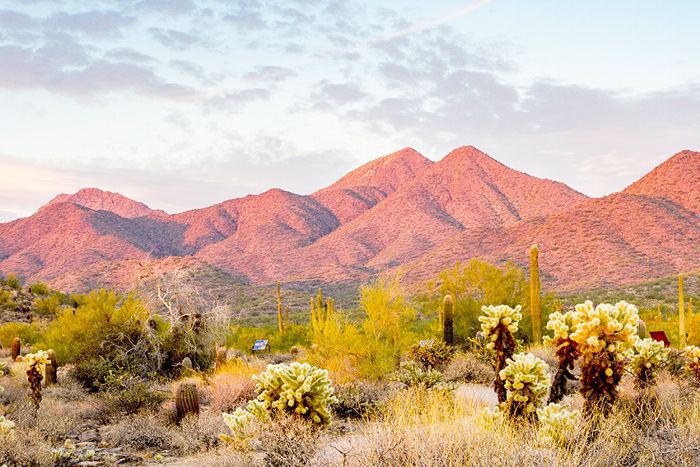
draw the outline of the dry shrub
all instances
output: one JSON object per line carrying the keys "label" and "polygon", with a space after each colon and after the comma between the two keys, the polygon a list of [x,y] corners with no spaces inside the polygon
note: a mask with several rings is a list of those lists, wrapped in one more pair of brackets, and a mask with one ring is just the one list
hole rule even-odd
{"label": "dry shrub", "polygon": [[548,365],[551,376],[556,372],[558,367],[559,361],[555,354],[555,349],[551,347],[540,344],[536,345],[532,344],[527,348],[527,352],[531,353],[537,357],[543,360]]}
{"label": "dry shrub", "polygon": [[364,381],[356,381],[356,382],[341,384],[335,386],[335,395],[338,401],[331,406],[335,415],[341,418],[367,418],[379,412],[388,398],[397,390],[395,386],[384,382]]}
{"label": "dry shrub", "polygon": [[471,353],[458,353],[451,363],[445,369],[444,373],[445,377],[448,382],[457,382],[483,384],[489,384],[493,382],[495,378],[495,372],[492,366],[484,362]]}
{"label": "dry shrub", "polygon": [[103,429],[104,439],[112,445],[122,447],[136,451],[168,451],[177,455],[185,455],[204,451],[219,445],[218,434],[224,432],[226,428],[219,413],[202,413],[199,418],[191,417],[184,419],[180,426],[168,425],[164,419],[156,415],[143,415],[127,417],[114,424]]}
{"label": "dry shrub", "polygon": [[38,432],[30,430],[29,431],[15,430],[15,436],[10,439],[4,439],[0,444],[0,465],[15,466],[49,466],[53,465],[53,460],[51,452],[51,446],[43,440],[41,436]]}
{"label": "dry shrub", "polygon": [[240,358],[235,358],[227,361],[225,365],[223,365],[216,370],[215,374],[230,374],[251,377],[260,373],[265,370],[266,367],[269,362],[255,356],[248,356]]}
{"label": "dry shrub", "polygon": [[256,434],[256,449],[263,454],[265,466],[294,467],[307,465],[320,446],[321,429],[312,423],[285,415],[281,415],[262,425]]}
{"label": "dry shrub", "polygon": [[255,384],[249,376],[229,373],[218,373],[209,379],[209,386],[203,390],[203,394],[209,399],[212,409],[219,412],[230,412],[239,406],[244,405],[247,401],[256,397]]}

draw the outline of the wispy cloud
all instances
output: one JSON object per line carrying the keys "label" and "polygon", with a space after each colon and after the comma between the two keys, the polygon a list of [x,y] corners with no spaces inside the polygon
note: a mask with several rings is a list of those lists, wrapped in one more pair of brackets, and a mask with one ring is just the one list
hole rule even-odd
{"label": "wispy cloud", "polygon": [[377,43],[394,40],[408,35],[430,29],[447,23],[459,18],[475,12],[481,9],[493,0],[475,0],[467,5],[438,18],[418,22],[390,34],[386,35],[370,40],[369,43]]}

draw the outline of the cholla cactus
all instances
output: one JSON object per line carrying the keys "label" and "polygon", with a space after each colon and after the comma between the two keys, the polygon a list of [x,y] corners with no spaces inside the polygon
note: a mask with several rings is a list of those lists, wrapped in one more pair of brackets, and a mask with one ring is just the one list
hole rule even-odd
{"label": "cholla cactus", "polygon": [[588,418],[593,415],[597,406],[604,416],[609,413],[617,397],[617,390],[624,371],[623,361],[627,350],[631,348],[637,340],[637,324],[639,319],[636,307],[623,301],[614,305],[600,304],[594,308],[592,302],[587,301],[583,304],[576,305],[573,321],[576,328],[570,337],[577,343],[582,356],[581,392],[585,399],[584,413]]}
{"label": "cholla cactus", "polygon": [[689,346],[684,349],[683,353],[687,361],[686,365],[686,369],[688,373],[696,378],[698,383],[700,383],[700,347],[694,346]]}
{"label": "cholla cactus", "polygon": [[[7,419],[3,416],[0,416],[0,441],[5,441],[14,438],[14,433],[15,423]],[[2,387],[0,387],[0,392],[2,392]]]}
{"label": "cholla cactus", "polygon": [[30,388],[30,398],[35,409],[38,410],[42,399],[41,388],[41,382],[43,378],[41,367],[50,363],[49,357],[46,351],[41,350],[36,353],[26,355],[25,360],[27,363],[27,376]]}
{"label": "cholla cactus", "polygon": [[550,386],[550,380],[548,366],[543,360],[530,353],[520,353],[507,360],[507,366],[499,372],[499,377],[504,381],[507,392],[507,400],[500,405],[500,409],[512,420],[520,418],[535,419],[537,415],[537,409],[545,402]]}
{"label": "cholla cactus", "polygon": [[566,392],[567,380],[576,378],[572,373],[574,367],[575,361],[580,355],[577,343],[571,339],[571,335],[576,329],[574,322],[574,312],[570,311],[565,313],[557,312],[550,314],[546,328],[554,333],[553,337],[544,336],[544,344],[555,348],[555,355],[559,358],[558,368],[553,380],[549,400],[550,403],[560,402]]}
{"label": "cholla cactus", "polygon": [[[265,421],[277,414],[286,414],[308,420],[320,426],[328,424],[330,420],[330,405],[336,401],[332,384],[327,371],[312,366],[307,363],[292,362],[287,364],[268,365],[267,370],[259,375],[253,376],[256,386],[257,398],[249,402],[245,410],[239,409],[232,414],[223,414],[224,420],[235,436],[240,437],[244,432],[246,426],[255,419]],[[230,442],[234,439],[226,435],[220,435],[221,440]]]}
{"label": "cholla cactus", "polygon": [[547,445],[555,445],[561,447],[571,444],[575,428],[580,424],[580,412],[577,410],[570,410],[557,403],[551,403],[544,408],[536,410],[540,424],[538,435],[540,441]]}
{"label": "cholla cactus", "polygon": [[505,386],[499,375],[501,370],[505,368],[506,360],[512,356],[516,348],[516,343],[513,333],[517,332],[519,323],[522,317],[520,304],[513,308],[506,305],[500,305],[498,306],[482,306],[483,315],[479,319],[487,348],[495,350],[495,363],[496,377],[494,383],[494,388],[497,394],[499,403],[505,402],[507,395]]}
{"label": "cholla cactus", "polygon": [[665,346],[663,342],[657,341],[650,338],[638,339],[628,354],[629,358],[629,369],[636,378],[636,386],[641,389],[651,386],[655,383],[657,370],[667,361],[669,355],[669,351]]}

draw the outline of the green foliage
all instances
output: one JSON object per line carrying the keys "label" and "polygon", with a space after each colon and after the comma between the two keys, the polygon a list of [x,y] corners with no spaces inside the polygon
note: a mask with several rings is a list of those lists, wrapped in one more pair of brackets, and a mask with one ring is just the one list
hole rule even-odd
{"label": "green foliage", "polygon": [[422,346],[418,343],[416,343],[410,347],[408,353],[410,358],[415,361],[422,364],[426,368],[433,368],[440,367],[449,363],[452,361],[455,355],[455,348],[446,344],[442,341],[437,340]]}
{"label": "green foliage", "polygon": [[0,285],[2,285],[19,291],[22,287],[22,281],[20,277],[14,274],[9,274],[0,280]]}
{"label": "green foliage", "polygon": [[58,293],[53,293],[49,295],[41,294],[45,296],[36,298],[33,303],[34,312],[39,316],[50,317],[54,317],[59,315],[63,307],[65,296]]}
{"label": "green foliage", "polygon": [[0,342],[3,347],[9,347],[15,337],[19,337],[22,342],[30,345],[35,344],[41,340],[43,328],[41,323],[29,323],[11,322],[0,325]]}
{"label": "green foliage", "polygon": [[0,289],[0,309],[15,309],[17,306],[15,301],[14,301],[12,293],[8,290]]}
{"label": "green foliage", "polygon": [[[436,280],[428,282],[426,289],[416,297],[420,305],[420,310],[423,314],[432,315],[439,309],[444,296],[449,295],[454,299],[454,331],[455,341],[464,343],[467,339],[475,336],[480,326],[478,319],[482,306],[504,304],[512,307],[529,302],[529,288],[524,271],[509,262],[501,268],[479,260],[473,260],[465,265],[458,263],[452,268],[440,272]],[[523,332],[524,337],[530,335],[530,324],[528,323]],[[550,302],[552,298],[543,298],[543,309]],[[435,336],[442,332],[435,329]],[[549,313],[545,309],[544,314]]]}
{"label": "green foliage", "polygon": [[42,282],[38,282],[33,284],[29,286],[29,290],[32,294],[44,296],[49,294],[50,290],[48,286]]}
{"label": "green foliage", "polygon": [[310,342],[308,328],[297,324],[291,323],[286,325],[284,334],[280,335],[276,326],[270,325],[255,327],[257,326],[232,326],[226,337],[225,345],[229,348],[237,349],[244,352],[250,352],[255,340],[262,339],[267,339],[272,352],[286,352],[293,346],[306,346]]}

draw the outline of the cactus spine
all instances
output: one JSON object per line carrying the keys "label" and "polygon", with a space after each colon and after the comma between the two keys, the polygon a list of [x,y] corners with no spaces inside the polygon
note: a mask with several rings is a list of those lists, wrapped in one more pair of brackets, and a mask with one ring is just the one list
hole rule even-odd
{"label": "cactus spine", "polygon": [[45,365],[45,386],[49,386],[57,383],[57,367],[58,369],[57,361],[54,350],[49,349],[47,352],[48,356],[49,363]]}
{"label": "cactus spine", "polygon": [[180,423],[186,416],[190,415],[199,416],[199,399],[196,385],[192,383],[181,383],[178,387],[175,395],[176,403],[176,423]]}
{"label": "cactus spine", "polygon": [[281,285],[279,279],[277,282],[277,314],[278,326],[278,330],[280,334],[284,334],[284,325],[282,312],[281,291]]}
{"label": "cactus spine", "polygon": [[682,274],[678,274],[678,293],[679,315],[679,336],[680,348],[682,349],[686,347],[685,317],[684,305],[683,282],[683,278]]}
{"label": "cactus spine", "polygon": [[221,368],[226,364],[227,360],[227,352],[228,348],[222,346],[217,349],[215,363],[215,369],[217,370]]}
{"label": "cactus spine", "polygon": [[537,245],[532,245],[530,252],[530,309],[532,325],[532,332],[533,342],[537,344],[541,343],[542,339],[541,324],[540,282],[539,277],[538,253],[538,249]]}
{"label": "cactus spine", "polygon": [[443,338],[444,342],[448,345],[454,345],[453,322],[453,318],[454,314],[453,309],[453,298],[449,295],[445,295],[443,302],[442,322],[443,332]]}
{"label": "cactus spine", "polygon": [[19,337],[15,337],[12,342],[11,347],[11,356],[13,361],[17,359],[19,356],[21,352],[21,342]]}

